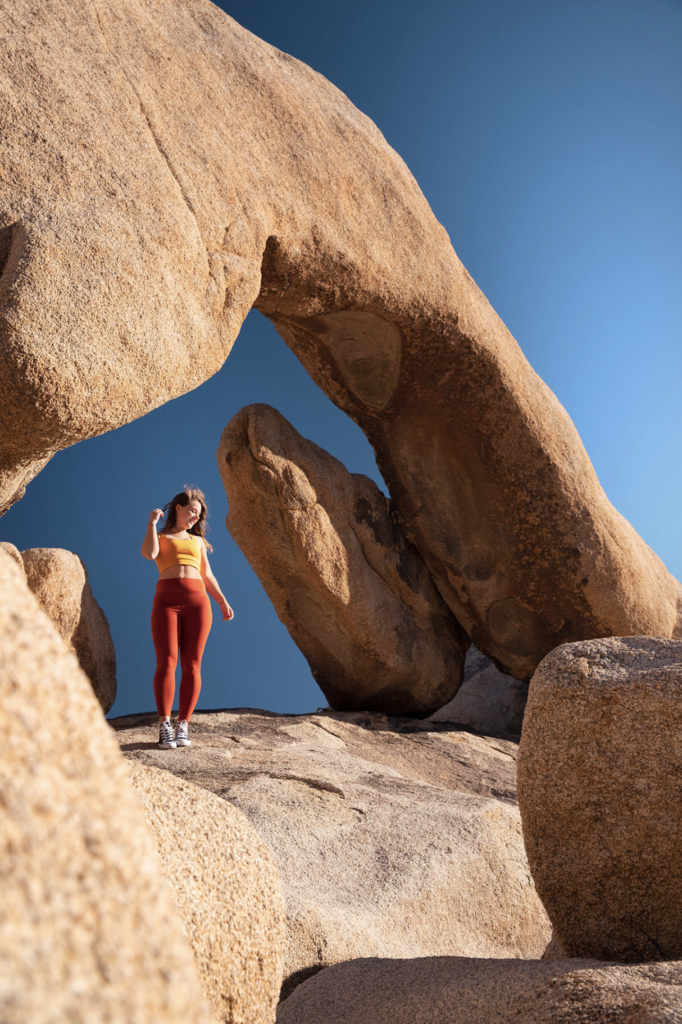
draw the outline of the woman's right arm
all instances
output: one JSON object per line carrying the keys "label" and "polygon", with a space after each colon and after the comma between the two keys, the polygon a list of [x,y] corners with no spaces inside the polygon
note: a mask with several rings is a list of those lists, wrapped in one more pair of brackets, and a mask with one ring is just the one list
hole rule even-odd
{"label": "woman's right arm", "polygon": [[156,508],[150,515],[146,532],[141,548],[141,553],[143,557],[149,560],[154,560],[158,557],[159,551],[159,543],[156,528],[156,524],[163,515],[163,510]]}

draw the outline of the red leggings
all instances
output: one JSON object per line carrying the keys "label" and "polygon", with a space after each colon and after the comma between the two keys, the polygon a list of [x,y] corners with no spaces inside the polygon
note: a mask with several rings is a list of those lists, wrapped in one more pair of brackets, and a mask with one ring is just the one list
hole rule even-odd
{"label": "red leggings", "polygon": [[199,697],[201,686],[201,660],[212,622],[210,602],[202,579],[183,578],[159,580],[154,599],[151,620],[152,633],[157,659],[157,666],[154,678],[154,692],[159,716],[167,716],[171,714],[175,690],[175,674],[179,651],[182,673],[180,689],[179,720],[189,720]]}

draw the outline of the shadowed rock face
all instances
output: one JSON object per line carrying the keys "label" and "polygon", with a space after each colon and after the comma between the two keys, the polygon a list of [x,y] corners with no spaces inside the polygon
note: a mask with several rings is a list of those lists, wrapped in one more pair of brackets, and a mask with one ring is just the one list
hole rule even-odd
{"label": "shadowed rock face", "polygon": [[1,507],[7,507],[54,451],[128,421],[201,383],[222,365],[251,304],[269,317],[319,385],[363,428],[373,446],[404,534],[419,549],[446,602],[477,646],[519,679],[528,677],[546,652],[566,641],[611,634],[679,635],[680,585],[606,499],[569,417],[526,361],[517,345],[460,263],[407,168],[372,123],[323,77],[243,30],[207,0],[123,0],[109,7],[85,0],[56,0],[35,10],[32,0],[0,0],[3,29],[0,69],[0,160],[9,169],[0,188]]}
{"label": "shadowed rock face", "polygon": [[459,686],[466,645],[464,634],[437,591],[418,552],[402,538],[390,514],[388,500],[368,477],[349,473],[339,461],[299,434],[277,411],[263,404],[243,408],[224,429],[217,459],[229,502],[228,529],[257,573],[278,614],[309,663],[313,674],[332,707],[338,710],[375,710],[393,714],[428,714],[449,701]]}
{"label": "shadowed rock face", "polygon": [[429,717],[432,722],[454,722],[465,725],[485,734],[510,734],[520,737],[529,684],[500,672],[488,658],[472,646],[467,653],[463,673],[462,685],[453,699]]}
{"label": "shadowed rock face", "polygon": [[539,667],[531,682],[520,747],[518,789],[526,848],[535,883],[554,926],[557,954],[630,962],[682,959],[682,829],[679,810],[682,800],[682,642],[639,636],[596,640],[569,645],[551,653]]}

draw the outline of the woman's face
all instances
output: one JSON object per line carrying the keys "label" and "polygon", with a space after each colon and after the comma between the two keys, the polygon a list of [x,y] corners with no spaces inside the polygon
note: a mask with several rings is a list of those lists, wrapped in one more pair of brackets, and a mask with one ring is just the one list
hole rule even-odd
{"label": "woman's face", "polygon": [[195,525],[201,516],[202,508],[201,503],[194,498],[187,506],[176,505],[176,525],[179,530],[188,530]]}

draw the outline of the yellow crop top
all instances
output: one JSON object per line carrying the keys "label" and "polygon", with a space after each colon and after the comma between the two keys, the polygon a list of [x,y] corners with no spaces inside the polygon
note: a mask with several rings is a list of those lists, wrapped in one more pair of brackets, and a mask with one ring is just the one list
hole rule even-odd
{"label": "yellow crop top", "polygon": [[199,538],[191,534],[185,538],[175,538],[162,533],[158,535],[159,545],[159,554],[155,561],[160,574],[176,565],[187,565],[192,566],[201,571],[202,544]]}

